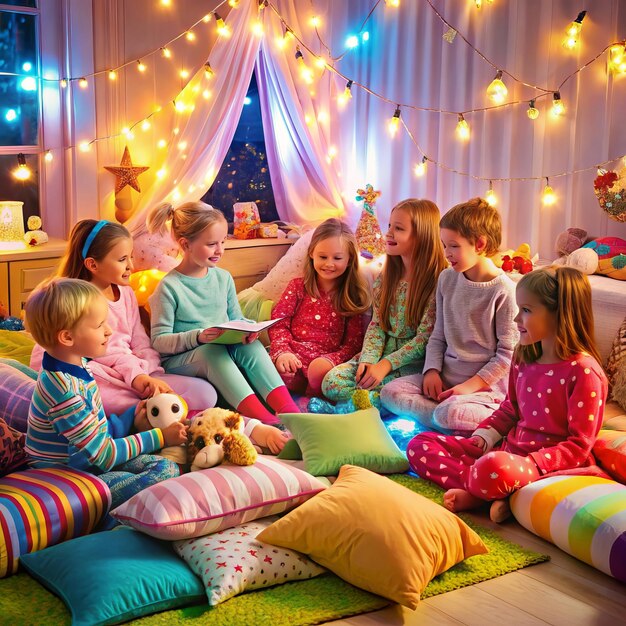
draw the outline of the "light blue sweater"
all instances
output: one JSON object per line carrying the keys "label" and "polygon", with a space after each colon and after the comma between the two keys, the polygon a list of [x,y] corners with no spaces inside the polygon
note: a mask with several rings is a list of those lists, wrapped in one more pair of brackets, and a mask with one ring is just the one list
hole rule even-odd
{"label": "light blue sweater", "polygon": [[185,352],[199,346],[198,337],[201,331],[212,326],[232,320],[244,319],[236,295],[236,291],[233,279],[230,273],[220,268],[214,267],[208,269],[207,274],[201,278],[189,277],[173,269],[163,278],[149,299],[151,314],[151,335],[153,347],[164,357]]}

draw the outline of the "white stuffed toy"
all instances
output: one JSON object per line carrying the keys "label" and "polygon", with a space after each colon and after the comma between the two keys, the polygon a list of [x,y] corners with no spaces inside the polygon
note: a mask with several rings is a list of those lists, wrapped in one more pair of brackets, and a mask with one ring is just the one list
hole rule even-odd
{"label": "white stuffed toy", "polygon": [[[184,420],[188,413],[188,408],[184,399],[176,394],[168,393],[162,393],[149,398],[146,403],[147,417],[152,427],[164,429],[172,423]],[[187,453],[185,444],[173,446],[167,446],[158,453],[162,456],[180,465],[186,464]]]}
{"label": "white stuffed toy", "polygon": [[28,231],[24,235],[24,239],[27,244],[31,246],[38,245],[48,242],[48,234],[41,229],[42,223],[40,216],[29,216],[27,223]]}

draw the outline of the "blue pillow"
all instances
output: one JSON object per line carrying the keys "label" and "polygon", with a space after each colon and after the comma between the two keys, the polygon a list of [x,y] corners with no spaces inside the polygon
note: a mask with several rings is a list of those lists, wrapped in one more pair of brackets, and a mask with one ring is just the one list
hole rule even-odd
{"label": "blue pillow", "polygon": [[28,573],[63,600],[72,614],[72,626],[93,626],[118,623],[157,612],[198,602],[206,602],[206,596],[201,581],[174,552],[171,543],[157,540],[125,526],[114,530],[77,538],[22,557],[21,563]]}

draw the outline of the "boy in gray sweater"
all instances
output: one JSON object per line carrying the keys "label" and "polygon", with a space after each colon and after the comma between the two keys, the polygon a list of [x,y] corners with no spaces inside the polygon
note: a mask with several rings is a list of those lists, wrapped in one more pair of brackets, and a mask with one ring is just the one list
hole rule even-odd
{"label": "boy in gray sweater", "polygon": [[514,282],[488,258],[497,252],[501,241],[501,220],[498,211],[479,197],[453,207],[440,220],[441,237],[450,267],[442,272],[438,280],[436,296],[436,322],[427,346],[423,373],[402,377],[385,385],[381,392],[381,404],[393,413],[412,415],[426,426],[448,433],[467,434],[496,409],[504,398],[512,354],[519,336],[513,320],[517,312]]}

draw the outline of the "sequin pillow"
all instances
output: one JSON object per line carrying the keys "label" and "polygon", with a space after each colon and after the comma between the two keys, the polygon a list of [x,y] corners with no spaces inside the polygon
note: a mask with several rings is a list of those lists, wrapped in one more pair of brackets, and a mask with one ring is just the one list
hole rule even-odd
{"label": "sequin pillow", "polygon": [[212,534],[188,540],[174,541],[174,550],[202,580],[208,597],[209,605],[213,606],[245,591],[268,587],[291,581],[309,579],[327,571],[299,552],[259,542],[255,536],[277,520],[279,516],[271,516]]}

